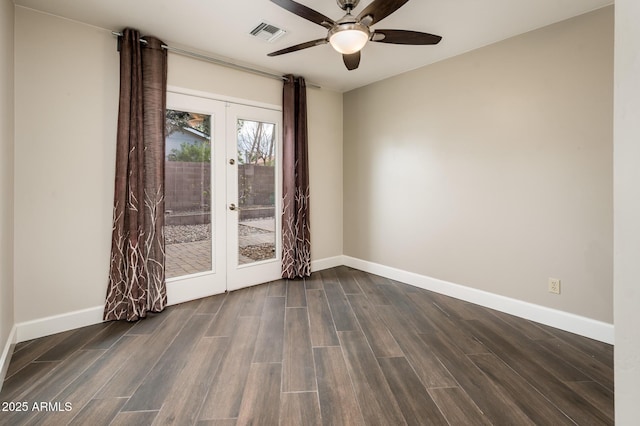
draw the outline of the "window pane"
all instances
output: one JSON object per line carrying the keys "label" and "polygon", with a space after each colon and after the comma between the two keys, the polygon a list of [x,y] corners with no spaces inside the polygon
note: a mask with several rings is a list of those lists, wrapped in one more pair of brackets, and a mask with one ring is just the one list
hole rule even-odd
{"label": "window pane", "polygon": [[275,247],[275,185],[276,131],[275,124],[263,122],[246,120],[237,120],[238,177],[239,217],[238,233],[239,251],[239,265],[276,258]]}
{"label": "window pane", "polygon": [[211,117],[207,115],[167,109],[166,116],[165,169],[165,227],[166,259],[166,277],[170,278],[212,270],[211,186]]}

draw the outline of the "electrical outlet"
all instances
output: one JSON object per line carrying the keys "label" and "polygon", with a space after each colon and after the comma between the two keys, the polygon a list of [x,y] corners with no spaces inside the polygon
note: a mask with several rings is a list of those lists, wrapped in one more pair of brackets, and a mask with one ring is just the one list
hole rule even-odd
{"label": "electrical outlet", "polygon": [[548,292],[556,294],[560,294],[560,287],[561,283],[560,279],[556,278],[549,278],[548,283]]}

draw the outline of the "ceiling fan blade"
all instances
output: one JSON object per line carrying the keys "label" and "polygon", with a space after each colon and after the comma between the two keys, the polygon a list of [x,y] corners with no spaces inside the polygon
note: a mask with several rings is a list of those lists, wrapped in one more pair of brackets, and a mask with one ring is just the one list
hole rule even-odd
{"label": "ceiling fan blade", "polygon": [[425,33],[415,31],[403,30],[385,30],[387,29],[380,30],[376,29],[371,37],[371,41],[385,43],[411,45],[434,45],[439,43],[442,38],[441,36]]}
{"label": "ceiling fan blade", "polygon": [[358,68],[360,62],[361,56],[361,54],[359,50],[358,52],[351,54],[343,54],[343,60],[345,65],[348,70],[354,70]]}
{"label": "ceiling fan blade", "polygon": [[397,10],[406,3],[409,1],[407,0],[375,0],[370,4],[358,15],[357,20],[360,21],[365,19],[364,25],[372,25],[382,20]]}
{"label": "ceiling fan blade", "polygon": [[335,23],[332,19],[314,10],[292,0],[271,0],[272,2],[289,11],[303,18],[322,26],[326,28],[331,28]]}
{"label": "ceiling fan blade", "polygon": [[328,43],[327,39],[318,39],[296,45],[270,53],[266,55],[271,57],[280,55],[293,52],[312,47]]}

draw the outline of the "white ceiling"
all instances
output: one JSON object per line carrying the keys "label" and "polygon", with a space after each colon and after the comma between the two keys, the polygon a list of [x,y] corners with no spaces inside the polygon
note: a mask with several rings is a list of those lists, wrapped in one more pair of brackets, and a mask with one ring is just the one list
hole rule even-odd
{"label": "white ceiling", "polygon": [[[168,44],[197,50],[218,58],[229,59],[233,62],[283,74],[290,73],[304,76],[308,81],[333,90],[346,91],[435,62],[538,28],[612,4],[614,0],[411,0],[390,16],[373,26],[373,29],[406,29],[442,35],[443,40],[436,46],[404,46],[369,42],[362,52],[362,59],[358,70],[347,71],[340,55],[327,44],[276,57],[267,57],[267,53],[306,41],[326,37],[326,29],[290,13],[268,0],[15,0],[15,4],[116,31],[129,27],[137,28],[144,34],[157,36]],[[263,20],[287,30],[287,34],[272,44],[247,34]],[[295,0],[335,20],[339,19],[344,13],[337,5],[335,0]],[[357,15],[371,0],[363,0],[353,13]]]}

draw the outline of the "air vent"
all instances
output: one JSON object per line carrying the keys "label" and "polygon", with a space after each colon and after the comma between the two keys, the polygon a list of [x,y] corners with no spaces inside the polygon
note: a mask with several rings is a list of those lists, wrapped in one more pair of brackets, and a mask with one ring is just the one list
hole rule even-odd
{"label": "air vent", "polygon": [[286,31],[271,24],[264,22],[262,22],[249,32],[254,36],[262,39],[270,43],[274,42],[276,40],[286,34]]}

